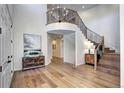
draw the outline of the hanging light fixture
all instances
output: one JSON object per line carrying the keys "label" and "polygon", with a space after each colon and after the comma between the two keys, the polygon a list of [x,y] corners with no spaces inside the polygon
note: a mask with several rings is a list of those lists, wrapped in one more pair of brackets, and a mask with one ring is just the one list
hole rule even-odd
{"label": "hanging light fixture", "polygon": [[54,8],[51,9],[54,10]]}
{"label": "hanging light fixture", "polygon": [[59,4],[57,7],[58,8],[60,8]]}
{"label": "hanging light fixture", "polygon": [[52,14],[54,12],[52,11],[49,13]]}
{"label": "hanging light fixture", "polygon": [[57,8],[61,8],[61,4],[57,4]]}

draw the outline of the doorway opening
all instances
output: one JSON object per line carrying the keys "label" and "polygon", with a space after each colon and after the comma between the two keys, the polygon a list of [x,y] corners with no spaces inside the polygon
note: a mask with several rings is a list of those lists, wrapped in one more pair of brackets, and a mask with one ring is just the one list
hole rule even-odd
{"label": "doorway opening", "polygon": [[64,51],[63,48],[63,35],[53,34],[48,34],[48,54],[50,55],[48,55],[50,59],[51,62],[58,63],[63,63],[63,58],[64,60],[63,56],[64,58],[63,51]]}
{"label": "doorway opening", "polygon": [[[48,39],[47,43],[48,42],[47,46],[48,44],[48,53],[47,51],[48,59],[49,63],[56,63],[60,64],[62,63],[66,64],[64,63],[71,64],[73,66],[77,65],[76,64],[76,45],[75,36],[75,32],[71,31],[54,31],[54,34],[53,31],[50,31],[47,35]],[[61,34],[58,34],[59,33]]]}

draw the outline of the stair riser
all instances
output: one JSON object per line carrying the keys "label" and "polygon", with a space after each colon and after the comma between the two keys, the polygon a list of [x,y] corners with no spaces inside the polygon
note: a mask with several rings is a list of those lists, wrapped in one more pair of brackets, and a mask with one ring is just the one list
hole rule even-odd
{"label": "stair riser", "polygon": [[120,62],[120,57],[112,57],[108,56],[104,56],[103,55],[102,60],[112,61],[116,62]]}
{"label": "stair riser", "polygon": [[115,53],[115,50],[111,50],[110,48],[104,48],[104,52],[107,53]]}
{"label": "stair riser", "polygon": [[110,49],[108,48],[104,48],[104,51],[107,52],[108,50],[108,53]]}
{"label": "stair riser", "polygon": [[115,53],[115,50],[110,50],[109,53]]}
{"label": "stair riser", "polygon": [[111,53],[108,51],[104,51],[104,53]]}

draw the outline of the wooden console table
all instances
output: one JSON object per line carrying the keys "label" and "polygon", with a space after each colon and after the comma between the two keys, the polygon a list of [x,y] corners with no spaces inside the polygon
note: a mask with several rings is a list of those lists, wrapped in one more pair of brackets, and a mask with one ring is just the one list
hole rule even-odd
{"label": "wooden console table", "polygon": [[23,57],[22,60],[22,70],[30,69],[34,68],[41,67],[45,66],[45,57],[43,56],[39,56],[35,57]]}
{"label": "wooden console table", "polygon": [[85,54],[85,61],[87,64],[91,64],[94,65],[94,54]]}

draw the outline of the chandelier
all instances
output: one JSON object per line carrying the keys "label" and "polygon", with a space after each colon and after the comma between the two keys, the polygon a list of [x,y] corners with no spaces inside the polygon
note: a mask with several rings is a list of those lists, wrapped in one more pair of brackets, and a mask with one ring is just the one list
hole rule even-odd
{"label": "chandelier", "polygon": [[52,6],[51,9],[48,10],[50,15],[57,20],[59,21],[57,22],[61,22],[65,17],[66,16],[69,14],[69,10],[66,8],[61,6],[61,4],[56,4],[54,5],[50,5]]}

